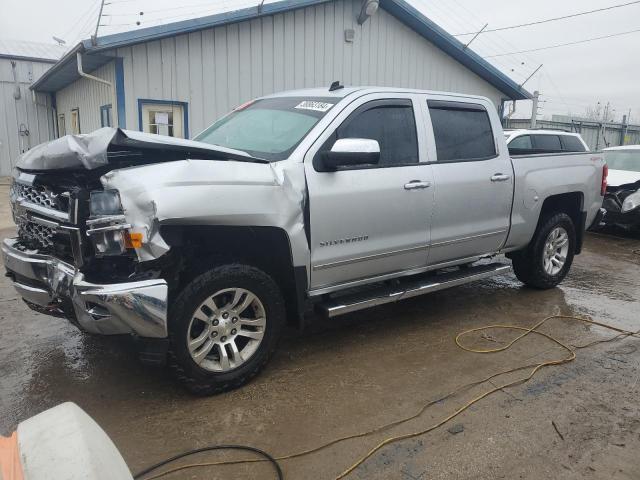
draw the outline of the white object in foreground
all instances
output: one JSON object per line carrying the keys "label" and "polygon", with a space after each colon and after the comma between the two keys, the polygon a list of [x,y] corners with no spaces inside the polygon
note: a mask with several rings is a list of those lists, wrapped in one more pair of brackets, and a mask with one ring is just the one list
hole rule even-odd
{"label": "white object in foreground", "polygon": [[42,480],[46,479],[67,480],[132,480],[133,478],[124,460],[111,440],[96,422],[74,403],[66,402],[43,412],[19,424],[17,429],[18,445],[23,473],[25,480]]}

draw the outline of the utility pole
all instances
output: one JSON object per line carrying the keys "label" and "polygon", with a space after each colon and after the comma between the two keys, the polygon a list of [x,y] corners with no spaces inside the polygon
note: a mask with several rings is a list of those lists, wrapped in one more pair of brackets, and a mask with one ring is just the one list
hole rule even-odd
{"label": "utility pole", "polygon": [[99,12],[98,17],[96,23],[96,27],[94,33],[91,37],[91,42],[93,46],[97,46],[97,35],[100,23],[102,13],[104,6],[105,0],[101,0],[101,3]]}
{"label": "utility pole", "polygon": [[620,146],[624,146],[625,145],[625,141],[628,129],[628,123],[630,115],[630,111],[629,113],[629,117],[625,114],[623,116],[621,130],[621,135],[619,144]]}
{"label": "utility pole", "polygon": [[539,101],[539,97],[540,93],[537,89],[533,94],[533,100],[531,117],[530,126],[531,129],[535,129],[536,127],[537,118]]}
{"label": "utility pole", "polygon": [[606,139],[607,130],[607,126],[606,126],[609,121],[610,109],[610,102],[607,102],[607,103],[605,107],[603,117],[603,121],[601,125],[603,142],[604,143],[607,148],[609,145]]}

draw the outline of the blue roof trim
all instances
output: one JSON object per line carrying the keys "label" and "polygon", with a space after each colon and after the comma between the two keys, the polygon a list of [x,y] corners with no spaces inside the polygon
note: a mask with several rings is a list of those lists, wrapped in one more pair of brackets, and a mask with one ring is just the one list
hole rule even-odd
{"label": "blue roof trim", "polygon": [[261,7],[251,7],[233,11],[161,25],[99,37],[95,46],[92,45],[90,40],[84,40],[83,45],[87,50],[96,51],[115,48],[122,46],[164,38],[180,34],[184,34],[208,28],[257,18],[328,2],[333,0],[282,0],[282,1],[266,4]]}
{"label": "blue roof trim", "polygon": [[380,0],[380,6],[404,23],[409,26],[446,53],[464,65],[469,69],[491,84],[514,100],[531,99],[532,95],[513,80],[492,65],[469,48],[465,48],[463,44],[404,0]]}
{"label": "blue roof trim", "polygon": [[[333,0],[284,0],[267,4],[260,7],[254,7],[198,18],[99,37],[95,46],[88,39],[77,45],[87,53],[86,58],[103,51],[192,32],[222,25],[244,21],[324,3],[328,3]],[[533,96],[510,78],[448,33],[417,10],[405,0],[380,0],[381,7],[417,32],[450,56],[455,59],[509,97],[515,100],[529,99]],[[47,80],[60,68],[61,64],[71,61],[69,53],[41,77],[31,88],[52,91],[62,83],[69,82],[68,78],[57,81]]]}

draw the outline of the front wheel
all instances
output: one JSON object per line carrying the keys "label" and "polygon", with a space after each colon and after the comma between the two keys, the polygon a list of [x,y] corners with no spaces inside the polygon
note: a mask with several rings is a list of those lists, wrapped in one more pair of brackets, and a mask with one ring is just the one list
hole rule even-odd
{"label": "front wheel", "polygon": [[517,278],[528,286],[540,289],[548,289],[557,286],[566,276],[573,262],[576,242],[576,236],[573,221],[566,213],[558,213],[544,219],[534,235],[534,237],[528,247],[522,251],[516,252],[511,256],[514,272]]}
{"label": "front wheel", "polygon": [[271,277],[255,267],[238,264],[231,264],[217,267],[201,275],[188,284],[179,295],[173,307],[169,325],[171,346],[170,355],[170,365],[177,377],[191,392],[204,395],[211,395],[236,388],[246,383],[264,367],[275,350],[285,322],[285,310],[281,292]]}

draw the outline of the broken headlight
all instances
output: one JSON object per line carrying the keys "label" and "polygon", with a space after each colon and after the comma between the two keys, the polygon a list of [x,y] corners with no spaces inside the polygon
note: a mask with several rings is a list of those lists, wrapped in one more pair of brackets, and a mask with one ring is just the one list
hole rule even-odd
{"label": "broken headlight", "polygon": [[624,199],[621,210],[623,214],[636,209],[640,206],[640,190],[629,195]]}
{"label": "broken headlight", "polygon": [[92,191],[90,195],[90,214],[92,218],[108,215],[117,215],[123,213],[119,192],[116,190],[103,190],[99,191]]}
{"label": "broken headlight", "polygon": [[102,256],[119,255],[125,252],[127,248],[128,230],[132,226],[127,223],[124,215],[119,193],[117,190],[104,190],[102,191],[93,191],[90,195],[90,218],[86,223],[88,228],[86,233],[91,239],[97,256]]}

